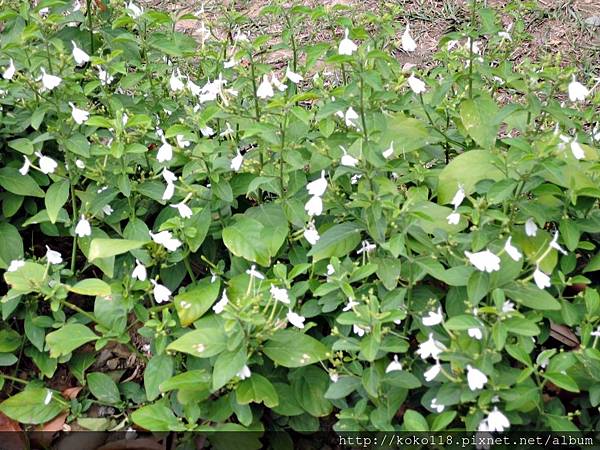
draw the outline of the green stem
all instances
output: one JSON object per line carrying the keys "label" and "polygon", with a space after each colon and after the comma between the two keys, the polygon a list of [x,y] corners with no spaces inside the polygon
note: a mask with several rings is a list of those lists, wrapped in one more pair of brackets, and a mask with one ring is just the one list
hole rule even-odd
{"label": "green stem", "polygon": [[94,54],[95,50],[94,48],[93,29],[92,6],[92,4],[91,0],[86,0],[86,12],[88,20],[88,24],[90,36],[90,41],[91,53]]}
{"label": "green stem", "polygon": [[368,132],[366,122],[364,102],[364,80],[362,75],[361,73],[360,82],[360,109],[361,121],[364,135],[365,143],[368,143]]}
{"label": "green stem", "polygon": [[70,302],[65,300],[59,299],[58,302],[63,305],[81,314],[89,319],[95,323],[97,323],[97,320],[94,315],[84,310],[78,306]]}
{"label": "green stem", "polygon": [[[77,223],[77,210],[76,199],[73,185],[73,181],[71,178],[70,187],[70,192],[72,205],[73,219],[73,224]],[[73,274],[75,273],[76,260],[77,244],[77,235],[75,234],[73,238],[72,251],[71,258],[70,269]]]}
{"label": "green stem", "polygon": [[4,379],[19,383],[27,385],[30,382],[21,379],[17,377],[12,376],[3,374],[4,373],[0,373],[0,377],[4,378]]}
{"label": "green stem", "polygon": [[194,282],[195,283],[196,282],[196,278],[193,272],[189,259],[189,253],[184,259],[184,264],[189,275],[193,283]]}

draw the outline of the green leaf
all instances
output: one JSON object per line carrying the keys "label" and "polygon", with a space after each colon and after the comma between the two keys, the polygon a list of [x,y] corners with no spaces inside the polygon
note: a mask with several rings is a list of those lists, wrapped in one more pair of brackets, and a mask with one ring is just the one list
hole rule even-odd
{"label": "green leaf", "polygon": [[244,216],[238,218],[234,224],[223,229],[222,234],[223,241],[226,247],[236,256],[241,257],[264,266],[269,266],[271,256],[268,248],[264,240],[265,232],[265,227],[258,221]]}
{"label": "green leaf", "polygon": [[59,329],[50,333],[46,336],[46,341],[47,345],[50,350],[50,356],[53,358],[57,358],[61,356],[70,354],[72,351],[88,342],[89,342],[99,339],[87,326],[75,323],[70,323],[64,325]]}
{"label": "green leaf", "polygon": [[60,210],[67,201],[69,197],[70,183],[68,179],[64,179],[51,185],[48,189],[44,200],[48,216],[51,223],[55,223],[58,217]]}
{"label": "green leaf", "polygon": [[204,241],[208,232],[211,222],[211,214],[210,207],[204,207],[201,212],[193,215],[188,221],[186,225],[186,230],[188,227],[195,229],[195,234],[191,237],[186,236],[186,241],[192,253],[196,252]]}
{"label": "green leaf", "polygon": [[504,324],[507,328],[509,332],[520,335],[525,336],[537,336],[540,332],[539,327],[534,323],[524,318],[512,317],[505,320]]}
{"label": "green leaf", "polygon": [[400,156],[439,141],[439,138],[427,128],[423,122],[414,118],[407,117],[403,114],[399,113],[386,117],[385,128],[378,146],[384,149],[389,147],[392,141],[394,142],[394,148],[395,154]]}
{"label": "green leaf", "polygon": [[330,384],[327,390],[324,395],[324,398],[329,399],[339,399],[343,398],[347,396],[353,392],[361,386],[361,382],[360,378],[349,376],[340,376],[337,382]]}
{"label": "green leaf", "polygon": [[166,349],[186,353],[201,358],[206,358],[217,355],[227,348],[227,336],[223,327],[222,321],[211,316],[199,321],[203,325],[197,325],[200,328],[187,333],[168,345]]}
{"label": "green leaf", "polygon": [[461,184],[467,195],[473,192],[474,186],[480,181],[484,179],[491,179],[497,181],[504,178],[504,173],[493,164],[498,158],[487,150],[472,150],[461,154],[456,157],[440,172],[438,182],[438,203],[443,204],[451,203],[450,202]]}
{"label": "green leaf", "polygon": [[403,427],[404,431],[413,431],[422,432],[429,431],[429,426],[425,418],[421,414],[413,410],[409,409],[404,412],[404,420]]}
{"label": "green leaf", "polygon": [[5,167],[0,170],[0,186],[13,194],[43,198],[45,194],[32,177],[28,175],[21,175],[16,168]]}
{"label": "green leaf", "polygon": [[243,404],[247,404],[251,402],[258,403],[263,403],[266,407],[271,408],[276,407],[279,403],[279,398],[275,389],[269,380],[260,374],[253,373],[250,378],[245,379],[238,384],[236,391],[236,398],[238,403]]}
{"label": "green leaf", "polygon": [[329,258],[334,256],[341,257],[346,255],[355,248],[360,243],[361,237],[360,233],[361,227],[356,223],[350,222],[334,225],[326,231],[323,234],[307,255],[313,257],[314,262],[324,259]]}
{"label": "green leaf", "polygon": [[527,284],[513,283],[508,286],[504,287],[504,292],[506,296],[529,308],[540,310],[560,310],[561,306],[559,302],[550,295],[547,291],[543,290],[532,284]]}
{"label": "green leaf", "polygon": [[0,352],[7,353],[15,351],[21,345],[22,339],[19,333],[11,329],[4,329],[0,331]]}
{"label": "green leaf", "polygon": [[173,358],[165,354],[161,355],[157,355],[150,359],[144,372],[144,383],[147,399],[151,401],[155,400],[160,394],[160,384],[171,378],[174,369]]}
{"label": "green leaf", "polygon": [[24,266],[13,272],[4,272],[4,278],[7,284],[10,285],[13,290],[17,291],[21,294],[37,291],[41,288],[46,274],[45,267],[40,264],[29,262],[25,262]]}
{"label": "green leaf", "polygon": [[209,390],[211,383],[211,376],[205,369],[198,369],[196,370],[191,370],[184,372],[178,374],[161,383],[159,387],[161,392],[167,392],[180,389],[193,391],[194,390]]}
{"label": "green leaf", "polygon": [[307,335],[295,330],[279,330],[269,339],[265,345],[263,350],[266,355],[276,363],[282,366],[291,368],[309,365],[327,358],[329,351],[327,347],[317,340]]}
{"label": "green leaf", "polygon": [[7,222],[3,221],[0,224],[0,269],[7,269],[11,261],[23,258],[24,252],[22,239],[16,227]]}
{"label": "green leaf", "polygon": [[561,388],[570,392],[579,393],[580,390],[576,382],[573,378],[568,375],[562,373],[556,372],[546,372],[542,374],[544,378],[545,378],[560,388]]}
{"label": "green leaf", "polygon": [[[12,419],[25,424],[41,424],[49,421],[62,412],[64,408],[55,398],[58,394],[47,389],[38,387],[29,387],[23,391],[7,399],[0,404],[0,411]],[[47,402],[48,393],[53,393],[51,400]]]}
{"label": "green leaf", "polygon": [[87,381],[88,387],[93,396],[102,402],[112,404],[120,403],[120,393],[116,384],[111,377],[101,372],[95,372],[87,374]]}
{"label": "green leaf", "polygon": [[460,115],[462,123],[469,134],[478,145],[485,149],[494,147],[499,126],[495,118],[498,113],[498,107],[492,98],[487,95],[483,95],[475,99],[467,99],[462,102],[460,108]]}
{"label": "green leaf", "polygon": [[186,427],[178,419],[170,408],[161,403],[145,406],[133,412],[131,418],[135,424],[147,430],[155,432],[164,431],[185,431]]}
{"label": "green leaf", "polygon": [[481,328],[482,324],[476,317],[468,315],[460,315],[449,318],[444,324],[445,327],[450,330],[467,330],[471,328]]}
{"label": "green leaf", "polygon": [[85,279],[80,281],[73,286],[69,287],[69,291],[82,295],[91,296],[101,296],[105,297],[111,295],[111,287],[105,282],[99,279]]}
{"label": "green leaf", "polygon": [[247,361],[247,354],[246,349],[242,347],[234,351],[222,352],[217,358],[214,365],[213,374],[212,388],[214,392],[222,387],[238,373],[242,370]]}
{"label": "green leaf", "polygon": [[467,293],[469,301],[473,305],[477,305],[482,298],[489,292],[490,286],[490,278],[488,273],[479,271],[474,271],[469,278],[467,286]]}
{"label": "green leaf", "polygon": [[431,431],[441,431],[445,429],[455,418],[457,414],[457,411],[444,411],[443,413],[436,414],[431,425]]}
{"label": "green leaf", "polygon": [[182,326],[186,327],[204,315],[210,308],[219,295],[220,287],[220,280],[218,279],[211,283],[211,277],[207,277],[192,285],[188,286],[184,292],[175,296],[173,301],[179,317]]}
{"label": "green leaf", "polygon": [[8,142],[8,146],[24,154],[28,155],[32,155],[34,152],[34,148],[32,143],[29,139],[25,138],[18,138]]}
{"label": "green leaf", "polygon": [[296,400],[301,407],[313,417],[326,417],[331,413],[333,406],[331,402],[325,398],[325,394],[330,384],[330,380],[326,372],[316,366],[310,366],[299,370],[293,374],[293,379],[291,375],[292,387]]}
{"label": "green leaf", "polygon": [[403,370],[399,371],[393,371],[385,375],[385,382],[390,384],[390,385],[407,389],[415,389],[421,386],[421,382],[414,375],[406,371]]}
{"label": "green leaf", "polygon": [[119,239],[106,239],[99,238],[91,240],[88,259],[91,261],[98,258],[105,258],[125,253],[131,250],[138,249],[144,245],[149,241],[143,241]]}

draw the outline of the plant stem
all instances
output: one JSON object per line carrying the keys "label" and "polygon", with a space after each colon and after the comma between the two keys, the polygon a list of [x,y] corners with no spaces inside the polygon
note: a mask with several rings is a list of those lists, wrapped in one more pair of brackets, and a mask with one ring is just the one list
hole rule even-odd
{"label": "plant stem", "polygon": [[27,385],[30,382],[21,379],[17,377],[12,376],[3,374],[4,373],[0,373],[0,377],[4,378],[4,379],[19,383]]}
{"label": "plant stem", "polygon": [[196,278],[193,272],[189,259],[189,253],[183,260],[187,271],[193,283],[194,282],[195,283],[196,282]]}
{"label": "plant stem", "polygon": [[90,36],[90,41],[91,53],[93,54],[95,51],[94,47],[93,30],[92,6],[92,1],[90,0],[86,0],[86,12],[88,20],[88,24]]}
{"label": "plant stem", "polygon": [[66,300],[63,300],[59,299],[58,302],[63,305],[81,314],[89,319],[95,323],[97,323],[97,321],[94,315],[84,310],[78,306]]}
{"label": "plant stem", "polygon": [[365,143],[368,143],[368,132],[366,122],[364,102],[364,80],[362,75],[361,73],[360,82],[360,109],[361,121],[364,135]]}
{"label": "plant stem", "polygon": [[[72,206],[73,220],[73,224],[75,224],[77,220],[77,208],[74,188],[73,185],[73,181],[71,178],[70,183],[70,191]],[[76,260],[77,244],[77,235],[75,234],[73,238],[72,250],[70,266],[71,273],[75,273]]]}

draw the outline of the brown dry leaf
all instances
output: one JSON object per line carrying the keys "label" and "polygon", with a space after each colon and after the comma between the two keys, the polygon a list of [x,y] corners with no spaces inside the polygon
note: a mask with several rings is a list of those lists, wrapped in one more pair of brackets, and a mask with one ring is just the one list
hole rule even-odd
{"label": "brown dry leaf", "polygon": [[550,335],[555,339],[570,347],[579,347],[580,343],[578,338],[575,334],[569,327],[551,322],[550,325]]}
{"label": "brown dry leaf", "polygon": [[37,445],[45,448],[50,446],[56,435],[54,434],[63,430],[63,426],[68,415],[68,413],[66,412],[59,415],[53,419],[43,424],[36,427],[36,432],[34,432],[30,435],[32,440]]}
{"label": "brown dry leaf", "polygon": [[3,433],[1,448],[4,450],[20,450],[27,447],[25,437],[19,424],[19,423],[11,419],[2,413],[0,411],[0,432],[10,432],[8,433]]}
{"label": "brown dry leaf", "polygon": [[76,398],[78,394],[82,389],[84,387],[80,386],[76,386],[76,387],[67,388],[62,391],[62,395],[66,398],[72,400]]}
{"label": "brown dry leaf", "polygon": [[104,445],[98,448],[97,450],[163,450],[165,447],[153,439],[145,438],[140,439],[125,439],[111,442]]}

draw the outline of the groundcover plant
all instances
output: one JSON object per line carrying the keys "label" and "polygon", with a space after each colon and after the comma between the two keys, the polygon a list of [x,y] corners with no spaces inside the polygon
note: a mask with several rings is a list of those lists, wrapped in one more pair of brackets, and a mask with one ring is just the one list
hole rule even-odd
{"label": "groundcover plant", "polygon": [[[410,431],[597,430],[600,399],[600,297],[593,281],[600,267],[600,171],[595,124],[598,80],[554,58],[511,62],[510,53],[527,39],[517,9],[508,30],[492,10],[473,2],[469,19],[439,42],[433,65],[401,65],[396,54],[413,52],[419,44],[405,18],[389,13],[359,15],[341,8],[270,5],[260,13],[281,27],[275,38],[247,25],[249,19],[228,9],[213,22],[203,10],[178,17],[134,4],[48,0],[33,6],[28,2],[5,2],[0,11],[0,136],[0,265],[4,278],[0,348],[3,420],[28,430],[50,422],[73,429],[179,431],[191,430]],[[198,40],[175,30],[176,20],[194,21]]]}

